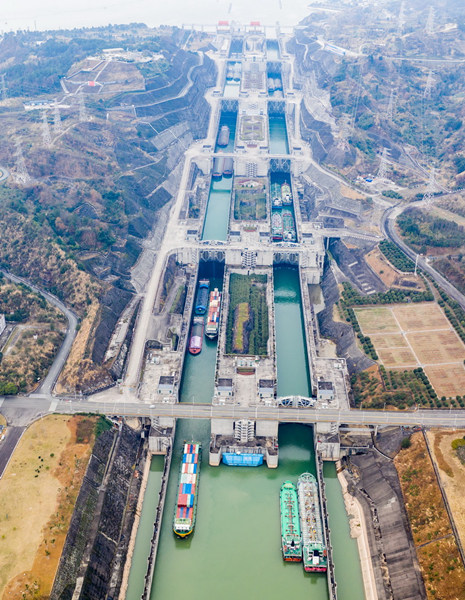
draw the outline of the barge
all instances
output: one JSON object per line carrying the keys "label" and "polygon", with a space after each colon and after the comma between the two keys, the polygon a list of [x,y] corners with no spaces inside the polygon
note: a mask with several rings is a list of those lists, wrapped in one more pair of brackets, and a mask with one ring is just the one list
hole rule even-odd
{"label": "barge", "polygon": [[304,473],[298,479],[297,488],[300,516],[301,536],[302,534],[303,565],[306,572],[327,572],[327,553],[321,517],[320,505],[318,485],[315,477],[309,473]]}
{"label": "barge", "polygon": [[197,294],[195,304],[195,314],[202,315],[206,313],[207,309],[207,305],[209,297],[209,289],[210,283],[208,279],[199,280]]}
{"label": "barge", "polygon": [[272,183],[270,188],[271,194],[271,201],[273,208],[280,208],[282,205],[281,187],[279,183]]}
{"label": "barge", "polygon": [[228,145],[230,137],[230,130],[228,126],[225,125],[221,126],[220,131],[218,137],[218,146],[221,147],[225,147]]}
{"label": "barge", "polygon": [[280,491],[281,538],[281,542],[284,561],[302,562],[302,544],[299,517],[299,513],[297,491],[295,485],[289,481],[285,481],[282,485]]}
{"label": "barge", "polygon": [[179,537],[184,538],[190,535],[194,531],[196,517],[198,496],[199,481],[201,457],[201,445],[198,443],[185,443],[183,449],[183,454],[180,469],[178,485],[178,493],[174,512],[173,525],[173,531]]}
{"label": "barge", "polygon": [[282,241],[283,237],[283,223],[282,216],[280,212],[273,212],[271,220],[272,238],[275,241]]}
{"label": "barge", "polygon": [[223,176],[227,177],[231,177],[233,174],[233,169],[234,165],[232,157],[225,157],[224,159],[223,172]]}
{"label": "barge", "polygon": [[197,355],[201,352],[203,343],[204,321],[204,317],[194,317],[189,340],[189,344],[188,348],[189,352],[193,355]]}
{"label": "barge", "polygon": [[212,174],[213,179],[221,179],[223,174],[224,168],[225,158],[219,156],[214,159]]}

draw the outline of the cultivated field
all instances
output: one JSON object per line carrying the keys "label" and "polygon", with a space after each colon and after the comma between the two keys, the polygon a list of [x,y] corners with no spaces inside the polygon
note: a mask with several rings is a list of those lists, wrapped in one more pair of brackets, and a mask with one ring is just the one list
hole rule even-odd
{"label": "cultivated field", "polygon": [[26,430],[15,451],[0,484],[0,599],[23,599],[48,597],[62,550],[74,506],[87,465],[94,439],[95,418],[54,415],[37,421]]}
{"label": "cultivated field", "polygon": [[355,312],[363,333],[370,337],[382,364],[387,368],[410,368],[423,367],[438,396],[448,397],[462,395],[465,389],[465,346],[452,328],[449,322],[438,305],[433,303],[411,304],[367,308],[356,308]]}

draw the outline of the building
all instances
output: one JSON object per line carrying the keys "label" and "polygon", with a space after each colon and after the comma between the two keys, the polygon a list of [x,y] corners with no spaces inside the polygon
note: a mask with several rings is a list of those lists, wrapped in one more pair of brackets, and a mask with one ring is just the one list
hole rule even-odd
{"label": "building", "polygon": [[0,335],[2,334],[5,329],[6,325],[5,318],[4,314],[0,314]]}

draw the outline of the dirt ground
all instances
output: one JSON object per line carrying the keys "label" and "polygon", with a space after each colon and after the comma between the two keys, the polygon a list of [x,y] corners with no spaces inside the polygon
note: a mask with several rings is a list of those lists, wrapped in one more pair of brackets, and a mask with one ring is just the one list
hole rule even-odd
{"label": "dirt ground", "polygon": [[405,285],[404,282],[411,282],[415,283],[415,287],[420,290],[424,290],[424,284],[421,278],[412,274],[405,274],[395,269],[387,259],[381,252],[377,246],[371,252],[366,255],[365,259],[367,263],[388,288],[395,287],[412,289],[411,285]]}
{"label": "dirt ground", "polygon": [[436,463],[439,467],[440,478],[450,506],[462,545],[465,545],[465,505],[463,498],[465,487],[465,465],[461,463],[457,456],[456,451],[452,449],[451,444],[453,440],[465,437],[465,430],[457,430],[453,432],[433,430],[427,433],[433,452],[433,456]]}
{"label": "dirt ground", "polygon": [[398,473],[420,565],[426,588],[428,599],[461,600],[465,597],[465,569],[462,564],[453,533],[431,462],[428,455],[423,435],[419,432],[411,436],[411,447],[403,450],[397,455],[394,461]]}
{"label": "dirt ground", "polygon": [[16,449],[4,475],[0,482],[0,597],[4,600],[25,600],[49,596],[74,506],[87,465],[94,439],[95,418],[52,415],[37,421],[27,429]]}
{"label": "dirt ground", "polygon": [[434,303],[425,303],[417,304],[393,305],[388,307],[358,308],[355,312],[364,335],[369,335],[381,361],[386,368],[410,368],[423,367],[438,396],[454,397],[465,393],[465,346],[453,329],[439,306]]}

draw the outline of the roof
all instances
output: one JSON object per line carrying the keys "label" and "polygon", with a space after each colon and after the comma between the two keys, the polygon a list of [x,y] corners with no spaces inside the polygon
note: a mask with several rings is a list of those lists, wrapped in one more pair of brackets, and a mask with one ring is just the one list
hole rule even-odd
{"label": "roof", "polygon": [[259,389],[273,389],[274,391],[274,380],[270,379],[260,379],[259,382]]}
{"label": "roof", "polygon": [[218,378],[218,383],[217,385],[218,389],[232,389],[233,382],[232,379],[228,378],[220,378],[219,380]]}
{"label": "roof", "polygon": [[159,388],[171,388],[174,386],[174,382],[175,380],[174,376],[160,376],[159,383]]}
{"label": "roof", "polygon": [[318,381],[318,389],[321,390],[333,390],[333,383],[329,381]]}

